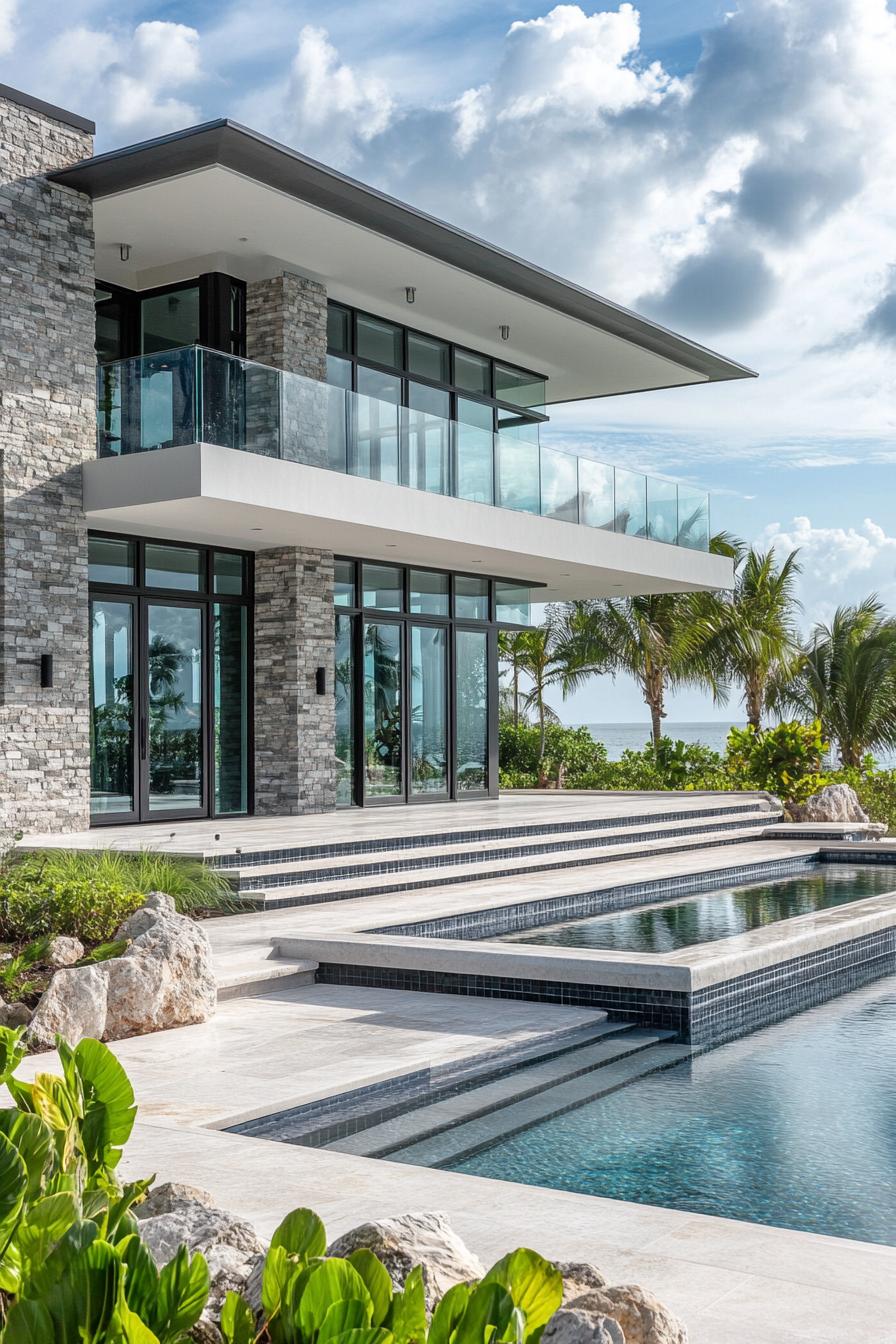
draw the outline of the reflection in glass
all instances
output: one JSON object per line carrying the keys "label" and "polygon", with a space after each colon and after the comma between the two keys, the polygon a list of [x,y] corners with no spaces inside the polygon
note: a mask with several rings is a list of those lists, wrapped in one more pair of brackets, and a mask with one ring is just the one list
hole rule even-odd
{"label": "reflection in glass", "polygon": [[350,314],[347,310],[332,303],[328,304],[327,324],[327,343],[330,350],[348,354],[350,350],[351,319]]}
{"label": "reflection in glass", "polygon": [[336,619],[334,694],[335,699],[336,789],[336,806],[350,806],[354,801],[354,688],[353,617],[337,614]]}
{"label": "reflection in glass", "polygon": [[425,377],[435,382],[446,383],[450,382],[450,355],[448,343],[416,333],[408,332],[408,368],[411,373]]}
{"label": "reflection in glass", "polygon": [[411,613],[444,616],[449,615],[449,587],[447,574],[418,570],[410,570],[410,609]]}
{"label": "reflection in glass", "polygon": [[709,517],[709,498],[706,493],[685,485],[678,485],[678,523],[677,544],[690,549],[705,551],[709,549],[710,522]]}
{"label": "reflection in glass", "polygon": [[614,475],[613,468],[603,463],[583,456],[578,463],[579,474],[581,509],[581,522],[589,526],[613,531],[615,510],[614,497]]}
{"label": "reflection in glass", "polygon": [[411,791],[416,795],[448,795],[447,691],[447,627],[412,626],[411,630],[410,673],[409,691],[411,710],[410,733],[411,772]]}
{"label": "reflection in glass", "polygon": [[244,557],[239,554],[224,552],[214,552],[214,590],[215,594],[239,596],[243,593],[244,577]]}
{"label": "reflection in glass", "polygon": [[499,583],[495,585],[496,613],[496,622],[503,623],[525,625],[530,625],[530,602],[531,594],[528,588],[510,584]]}
{"label": "reflection in glass", "polygon": [[196,591],[205,586],[201,579],[201,554],[197,549],[147,543],[145,549],[145,585],[149,587]]}
{"label": "reflection in glass", "polygon": [[402,409],[404,468],[401,482],[414,488],[441,494],[450,493],[450,398],[448,392],[409,380],[408,389],[408,408]]}
{"label": "reflection in glass", "polygon": [[368,798],[401,796],[402,790],[401,667],[401,630],[398,624],[366,623],[364,633],[364,765],[365,793]]}
{"label": "reflection in glass", "polygon": [[647,490],[648,537],[653,540],[671,543],[675,542],[678,530],[678,498],[677,485],[673,482],[647,477]]}
{"label": "reflection in glass", "polygon": [[403,572],[401,567],[367,564],[362,567],[363,606],[385,610],[400,611],[403,606]]}
{"label": "reflection in glass", "polygon": [[358,395],[354,399],[356,419],[356,438],[354,460],[352,468],[354,474],[395,484],[400,482],[399,457],[399,405],[401,398],[401,379],[358,366]]}
{"label": "reflection in glass", "polygon": [[347,560],[335,560],[334,565],[334,604],[338,606],[355,606],[355,585],[354,581],[355,565],[353,561]]}
{"label": "reflection in glass", "polygon": [[514,367],[495,363],[495,395],[497,399],[521,408],[543,410],[546,398],[546,387],[545,380]]}
{"label": "reflection in glass", "polygon": [[458,630],[456,632],[456,731],[457,793],[484,792],[488,786],[488,652],[486,632]]}
{"label": "reflection in glass", "polygon": [[491,396],[491,362],[488,358],[466,351],[455,349],[455,371],[454,382],[456,387],[484,396]]}
{"label": "reflection in glass", "polygon": [[456,494],[460,498],[490,504],[494,504],[494,465],[493,458],[494,430],[494,413],[492,407],[470,399],[457,397],[456,450],[457,472]]}
{"label": "reflection in glass", "polygon": [[134,805],[133,607],[130,603],[99,599],[91,602],[90,704],[91,708],[91,816],[133,812]]}
{"label": "reflection in glass", "polygon": [[615,468],[615,528],[617,532],[640,536],[645,536],[647,527],[646,499],[646,481],[643,475],[621,468]]}
{"label": "reflection in glass", "polygon": [[496,437],[497,451],[498,504],[503,507],[536,514],[540,513],[540,489],[539,444],[516,436],[507,431],[499,431]]}
{"label": "reflection in glass", "polygon": [[140,304],[141,352],[148,355],[194,344],[200,340],[200,306],[198,286],[193,285],[161,294],[143,298]]}
{"label": "reflection in glass", "polygon": [[475,620],[489,620],[489,583],[487,579],[458,575],[455,578],[455,616],[460,619]]}
{"label": "reflection in glass", "polygon": [[213,610],[214,650],[214,761],[215,809],[218,814],[244,814],[248,809],[248,669],[247,610],[243,605],[215,603]]}
{"label": "reflection in glass", "polygon": [[544,516],[567,522],[578,522],[578,458],[572,454],[544,447],[541,451],[541,511]]}
{"label": "reflection in glass", "polygon": [[403,336],[402,327],[375,318],[358,314],[357,320],[357,354],[359,358],[367,360],[393,368],[403,368],[403,353],[402,355]]}
{"label": "reflection in glass", "polygon": [[135,577],[135,548],[133,542],[91,534],[88,539],[88,553],[89,579],[91,583],[133,584]]}
{"label": "reflection in glass", "polygon": [[148,745],[149,807],[151,812],[190,810],[201,808],[203,789],[202,735],[203,667],[202,634],[202,611],[197,607],[164,605],[149,603],[147,607],[148,639],[148,669],[149,741]]}

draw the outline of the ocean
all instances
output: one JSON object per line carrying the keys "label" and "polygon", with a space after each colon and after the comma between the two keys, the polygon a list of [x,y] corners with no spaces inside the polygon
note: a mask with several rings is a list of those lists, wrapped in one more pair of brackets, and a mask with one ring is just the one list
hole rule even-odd
{"label": "ocean", "polygon": [[[618,760],[626,749],[641,750],[650,740],[650,723],[588,723],[580,726],[586,727],[597,741],[605,744],[609,760]],[[687,743],[698,742],[723,755],[728,734],[732,726],[744,727],[744,722],[677,722],[666,720],[663,727],[664,735],[673,740],[681,740]],[[874,755],[879,768],[896,769],[896,752],[879,749]],[[837,768],[834,761],[831,768]]]}
{"label": "ocean", "polygon": [[[605,744],[609,760],[618,760],[626,749],[642,750],[651,738],[650,722],[636,723],[588,723],[580,726],[587,727],[594,739]],[[675,722],[664,720],[663,734],[673,740],[682,740],[687,743],[699,742],[722,754],[725,750],[728,733],[734,724],[730,722]],[[745,726],[743,721],[736,726]]]}

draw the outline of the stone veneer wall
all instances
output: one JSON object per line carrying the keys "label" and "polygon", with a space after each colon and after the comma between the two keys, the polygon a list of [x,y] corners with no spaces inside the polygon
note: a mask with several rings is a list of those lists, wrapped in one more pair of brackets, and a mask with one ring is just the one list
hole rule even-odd
{"label": "stone veneer wall", "polygon": [[[255,579],[255,810],[260,815],[290,815],[331,810],[335,805],[336,782],[335,747],[333,553],[288,547],[257,553]],[[316,694],[316,668],[326,669],[327,694]]]}
{"label": "stone veneer wall", "polygon": [[[308,548],[283,547],[257,552],[255,567],[255,812],[261,815],[290,815],[331,810],[335,806],[336,784],[335,740],[333,554]],[[327,296],[324,286],[290,272],[247,284],[247,358],[322,381],[326,378]],[[325,392],[319,400],[300,384],[284,398],[284,418],[279,427],[279,448],[284,456],[313,464],[325,464],[326,438]],[[316,694],[316,668],[325,667],[327,694]],[[257,437],[262,445],[270,442],[268,426],[259,425]]]}
{"label": "stone veneer wall", "polygon": [[[81,495],[81,464],[95,454],[94,249],[92,202],[85,196],[47,181],[42,174],[92,154],[92,134],[0,94],[0,531],[0,827],[64,831],[88,825],[90,772],[87,573],[87,535]],[[54,654],[54,688],[40,689],[40,655]]]}

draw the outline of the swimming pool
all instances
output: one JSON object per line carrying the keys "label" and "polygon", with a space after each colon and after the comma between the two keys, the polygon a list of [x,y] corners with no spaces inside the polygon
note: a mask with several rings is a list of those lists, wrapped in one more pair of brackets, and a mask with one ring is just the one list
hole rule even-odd
{"label": "swimming pool", "polygon": [[885,1244],[896,1242],[896,978],[892,977],[635,1083],[601,1099],[541,1123],[451,1167],[455,1171]]}
{"label": "swimming pool", "polygon": [[501,935],[499,941],[507,942],[634,952],[661,953],[738,935],[788,918],[849,903],[896,890],[896,870],[884,866],[829,863],[795,876],[707,891],[655,905],[572,920]]}

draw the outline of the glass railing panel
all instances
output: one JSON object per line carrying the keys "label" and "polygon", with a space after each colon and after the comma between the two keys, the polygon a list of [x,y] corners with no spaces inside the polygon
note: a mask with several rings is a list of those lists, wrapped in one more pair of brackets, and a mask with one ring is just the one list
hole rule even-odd
{"label": "glass railing panel", "polygon": [[539,446],[536,426],[529,437],[516,425],[494,432],[475,421],[484,403],[465,401],[463,419],[456,421],[216,351],[192,346],[100,366],[97,372],[97,427],[99,456],[118,456],[201,441],[464,499],[706,551],[710,535],[709,500],[704,491],[619,468],[548,445]]}
{"label": "glass railing panel", "polygon": [[100,456],[117,456],[191,443],[197,438],[196,395],[196,350],[192,346],[102,366],[99,371],[97,412]]}
{"label": "glass railing panel", "polygon": [[541,512],[543,516],[574,523],[579,521],[579,496],[578,457],[573,454],[546,447],[541,447]]}
{"label": "glass railing panel", "polygon": [[496,503],[502,507],[535,514],[540,514],[540,468],[538,443],[519,438],[506,431],[495,434],[496,462]]}
{"label": "glass railing panel", "polygon": [[352,474],[393,484],[401,484],[400,457],[400,408],[396,405],[360,394],[350,393],[353,410],[348,460],[348,469]]}
{"label": "glass railing panel", "polygon": [[614,531],[642,537],[646,536],[647,522],[646,478],[642,475],[623,468],[615,468],[615,500]]}
{"label": "glass railing panel", "polygon": [[676,540],[679,546],[701,551],[708,551],[710,534],[709,497],[707,493],[686,485],[678,484],[678,526]]}
{"label": "glass railing panel", "polygon": [[413,488],[444,495],[451,494],[451,420],[403,406],[400,410],[402,453],[402,483]]}
{"label": "glass railing panel", "polygon": [[580,522],[588,526],[614,531],[615,509],[614,469],[607,464],[582,456],[579,461]]}
{"label": "glass railing panel", "polygon": [[647,534],[649,539],[674,544],[678,534],[678,489],[676,483],[657,478],[647,477]]}
{"label": "glass railing panel", "polygon": [[458,497],[467,500],[491,505],[495,503],[494,462],[494,432],[458,421],[455,425],[456,445],[456,493]]}

